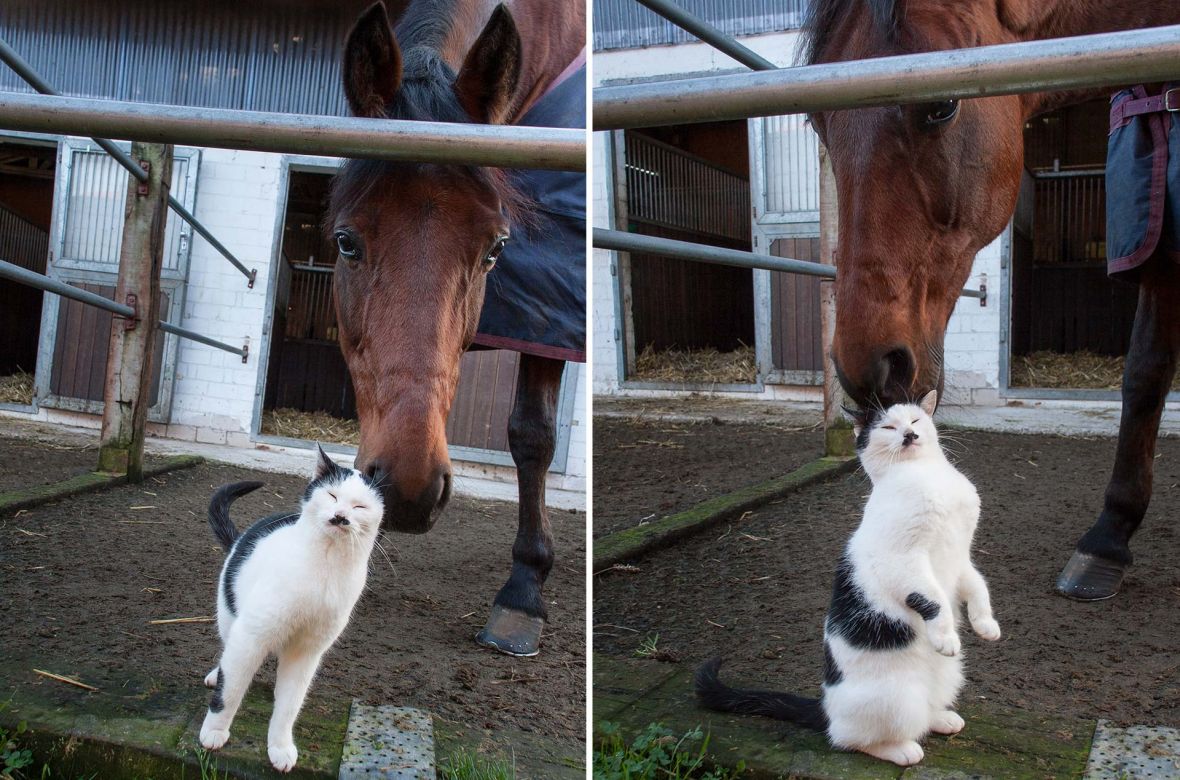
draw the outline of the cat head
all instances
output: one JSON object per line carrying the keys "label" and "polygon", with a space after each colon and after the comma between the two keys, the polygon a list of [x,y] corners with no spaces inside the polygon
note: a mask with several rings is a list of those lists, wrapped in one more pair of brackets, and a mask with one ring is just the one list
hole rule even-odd
{"label": "cat head", "polygon": [[381,475],[371,478],[358,471],[340,466],[330,459],[319,445],[314,476],[304,493],[301,522],[307,522],[331,539],[376,538],[384,512],[383,500],[378,481]]}
{"label": "cat head", "polygon": [[846,410],[852,418],[857,451],[862,463],[871,476],[882,467],[901,461],[942,455],[932,417],[937,401],[936,391],[930,391],[916,404],[897,404],[884,409]]}

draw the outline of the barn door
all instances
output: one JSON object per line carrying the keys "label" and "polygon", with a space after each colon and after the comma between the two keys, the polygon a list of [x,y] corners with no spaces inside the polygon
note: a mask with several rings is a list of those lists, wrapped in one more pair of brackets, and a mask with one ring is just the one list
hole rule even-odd
{"label": "barn door", "polygon": [[[802,115],[749,119],[754,252],[817,262],[819,249],[818,139]],[[818,277],[755,270],[754,281],[757,317],[757,353],[760,373],[768,383],[801,385],[822,384],[822,358]]]}
{"label": "barn door", "polygon": [[[50,259],[47,272],[51,277],[113,299],[115,295],[128,177],[126,171],[110,156],[86,139],[66,139],[59,148]],[[36,394],[40,405],[97,414],[101,413],[109,339],[114,317],[108,312],[51,294],[43,307],[40,350],[36,381]],[[161,284],[161,316],[176,324],[180,323],[191,242],[191,226],[170,211],[167,218]],[[168,420],[178,344],[177,336],[163,334],[157,339],[149,419],[163,423]],[[194,210],[199,150],[181,147],[174,151],[171,193],[188,208]],[[120,144],[128,152],[130,144]]]}

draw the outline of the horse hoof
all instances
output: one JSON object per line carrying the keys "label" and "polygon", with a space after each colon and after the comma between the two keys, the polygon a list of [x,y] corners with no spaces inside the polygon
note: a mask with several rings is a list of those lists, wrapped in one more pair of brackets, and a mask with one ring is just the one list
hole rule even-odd
{"label": "horse hoof", "polygon": [[476,636],[476,642],[482,646],[496,650],[504,654],[521,657],[529,657],[537,655],[539,651],[539,644],[544,622],[543,618],[530,616],[522,612],[494,605],[484,628]]}
{"label": "horse hoof", "polygon": [[1058,592],[1065,597],[1081,601],[1096,601],[1108,599],[1117,595],[1127,568],[1126,565],[1090,554],[1075,551],[1059,577],[1056,587]]}

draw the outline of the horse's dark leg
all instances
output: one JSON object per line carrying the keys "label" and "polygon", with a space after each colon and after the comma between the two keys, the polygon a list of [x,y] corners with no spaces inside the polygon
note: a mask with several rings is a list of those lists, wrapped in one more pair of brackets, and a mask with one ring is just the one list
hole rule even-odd
{"label": "horse's dark leg", "polygon": [[541,591],[554,561],[553,542],[545,502],[545,478],[553,458],[556,444],[556,406],[565,361],[521,355],[516,397],[508,428],[510,449],[518,471],[519,501],[519,526],[513,549],[513,564],[509,579],[496,596],[488,622],[475,638],[480,644],[509,654],[530,656],[537,654],[541,633],[547,613]]}
{"label": "horse's dark leg", "polygon": [[1135,321],[1123,379],[1121,420],[1115,461],[1100,517],[1079,541],[1075,552],[1059,578],[1057,588],[1062,595],[1081,600],[1100,600],[1116,595],[1133,558],[1128,543],[1143,519],[1152,493],[1154,451],[1163,407],[1177,365],[1177,352],[1180,347],[1180,273],[1174,263],[1166,258],[1157,256],[1150,259],[1141,282]]}

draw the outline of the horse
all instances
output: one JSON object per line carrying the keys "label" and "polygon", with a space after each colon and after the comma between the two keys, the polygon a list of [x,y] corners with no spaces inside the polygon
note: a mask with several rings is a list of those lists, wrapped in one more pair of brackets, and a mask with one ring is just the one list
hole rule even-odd
{"label": "horse", "polygon": [[[348,160],[333,179],[326,222],[339,254],[333,285],[342,351],[355,389],[361,434],[354,466],[380,480],[385,501],[384,528],[408,533],[427,533],[447,505],[452,486],[445,425],[458,382],[460,358],[468,348],[510,347],[521,353],[515,398],[508,425],[509,448],[518,473],[519,519],[508,580],[495,597],[487,623],[475,638],[482,645],[514,656],[536,655],[547,612],[541,591],[554,560],[553,540],[545,503],[545,478],[555,452],[558,392],[566,360],[584,360],[584,269],[581,280],[580,345],[532,345],[493,336],[481,344],[485,298],[497,287],[496,265],[510,266],[511,238],[523,243],[538,221],[536,200],[519,177],[497,168]],[[583,72],[573,67],[584,54],[585,9],[575,0],[513,0],[508,5],[478,0],[392,0],[389,10],[379,1],[360,16],[348,36],[342,66],[344,92],[354,117],[514,125],[546,103],[546,96]],[[576,263],[567,276],[584,266],[584,238],[578,238]]]}
{"label": "horse", "polygon": [[[843,390],[862,409],[917,398],[944,385],[943,346],[947,324],[977,252],[1000,235],[1014,213],[1023,163],[1022,127],[1034,115],[1114,91],[1107,89],[1005,96],[816,113],[810,120],[830,156],[838,195],[836,323],[831,355]],[[809,64],[1037,40],[1180,23],[1180,4],[1170,0],[909,0],[815,0],[805,24],[806,44],[802,59]],[[1085,601],[1114,596],[1132,559],[1129,542],[1144,516],[1151,495],[1153,456],[1161,413],[1180,349],[1180,274],[1162,241],[1140,268],[1137,311],[1122,386],[1122,411],[1116,457],[1099,518],[1080,539],[1056,586],[1060,594]]]}

